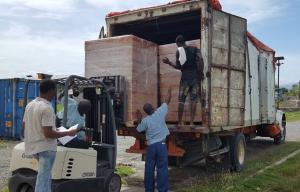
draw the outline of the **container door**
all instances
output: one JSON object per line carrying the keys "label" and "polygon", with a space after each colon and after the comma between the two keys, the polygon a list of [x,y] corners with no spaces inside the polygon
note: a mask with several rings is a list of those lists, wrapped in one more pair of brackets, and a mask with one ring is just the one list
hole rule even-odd
{"label": "container door", "polygon": [[[25,87],[25,81],[23,80],[19,80],[21,81],[18,81],[16,89],[16,114],[15,119],[16,123],[14,133],[14,138],[19,139],[21,136],[22,127],[23,115],[23,109],[25,98],[24,93]],[[28,85],[28,103],[34,99],[39,96],[38,86],[38,82],[36,81],[30,81],[30,83]]]}
{"label": "container door", "polygon": [[267,58],[262,55],[259,55],[258,70],[260,71],[258,72],[260,81],[259,85],[260,99],[260,119],[261,123],[267,123],[268,117],[268,72],[268,65]]}
{"label": "container door", "polygon": [[0,110],[1,119],[0,126],[0,136],[3,137],[8,137],[8,138],[12,137],[13,121],[13,80],[7,79],[9,80],[1,80],[1,87],[0,106],[1,109]]}
{"label": "container door", "polygon": [[15,120],[16,118],[15,132],[13,133],[15,133],[14,137],[17,139],[20,138],[21,134],[22,126],[23,115],[24,97],[24,81],[20,81],[17,83],[16,92],[16,115]]}
{"label": "container door", "polygon": [[211,97],[211,126],[239,126],[244,125],[245,97],[246,75],[246,43],[247,21],[242,18],[234,16],[224,12],[213,10],[212,18],[211,59],[211,81],[210,85]]}
{"label": "container door", "polygon": [[5,90],[6,86],[6,80],[0,80],[0,88],[1,92],[0,97],[0,137],[4,137],[5,131],[6,114],[5,113],[5,102],[6,88]]}

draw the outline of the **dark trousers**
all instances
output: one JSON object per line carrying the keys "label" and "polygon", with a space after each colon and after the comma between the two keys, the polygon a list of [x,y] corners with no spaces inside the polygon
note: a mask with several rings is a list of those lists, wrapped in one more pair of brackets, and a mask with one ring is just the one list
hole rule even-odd
{"label": "dark trousers", "polygon": [[157,170],[157,188],[159,192],[167,192],[168,190],[168,154],[166,144],[165,142],[158,142],[147,147],[147,151],[145,167],[145,176],[144,180],[145,190],[147,192],[154,192],[155,186],[155,167]]}

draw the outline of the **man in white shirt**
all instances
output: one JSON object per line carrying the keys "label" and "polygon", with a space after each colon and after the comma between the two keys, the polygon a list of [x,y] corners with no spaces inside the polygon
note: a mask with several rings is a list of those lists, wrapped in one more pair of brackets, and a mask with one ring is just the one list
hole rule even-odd
{"label": "man in white shirt", "polygon": [[70,129],[65,132],[60,132],[56,131],[55,124],[55,115],[54,110],[51,105],[51,101],[55,98],[56,94],[56,83],[52,80],[43,80],[40,84],[40,97],[38,97],[27,105],[25,110],[23,122],[23,126],[25,130],[25,154],[34,156],[38,161],[38,172],[35,189],[35,192],[51,192],[51,172],[54,162],[56,154],[57,146],[57,138],[63,137],[68,135],[73,137],[76,133],[78,129]]}

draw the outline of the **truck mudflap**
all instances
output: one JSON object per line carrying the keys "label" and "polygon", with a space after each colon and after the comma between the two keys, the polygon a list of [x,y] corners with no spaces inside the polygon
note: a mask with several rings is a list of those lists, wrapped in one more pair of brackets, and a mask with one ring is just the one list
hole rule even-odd
{"label": "truck mudflap", "polygon": [[272,124],[270,125],[266,125],[265,128],[265,132],[266,136],[273,138],[278,137],[276,136],[280,135],[281,131],[280,127],[278,125]]}

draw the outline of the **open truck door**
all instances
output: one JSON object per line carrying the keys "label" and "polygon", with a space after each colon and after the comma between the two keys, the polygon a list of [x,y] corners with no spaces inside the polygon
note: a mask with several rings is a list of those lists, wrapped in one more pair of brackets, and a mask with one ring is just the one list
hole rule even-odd
{"label": "open truck door", "polygon": [[210,45],[211,52],[210,57],[210,72],[211,76],[209,85],[211,95],[210,108],[211,106],[210,125],[211,127],[218,126],[239,126],[244,125],[245,102],[246,70],[246,49],[247,41],[246,37],[247,27],[247,20],[221,11],[212,10],[212,19]]}

